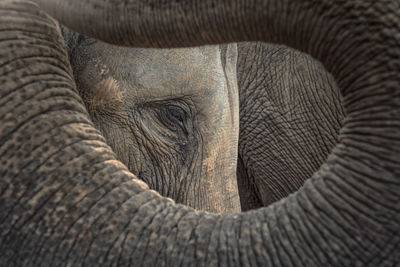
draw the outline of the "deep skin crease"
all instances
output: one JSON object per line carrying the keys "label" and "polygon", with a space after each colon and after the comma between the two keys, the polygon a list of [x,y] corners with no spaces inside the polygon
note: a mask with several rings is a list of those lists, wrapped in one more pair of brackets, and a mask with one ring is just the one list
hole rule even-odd
{"label": "deep skin crease", "polygon": [[1,81],[0,104],[0,206],[0,262],[6,266],[111,266],[168,266],[173,265],[194,266],[394,266],[400,261],[400,204],[399,200],[400,148],[400,40],[399,3],[395,1],[289,1],[232,0],[157,2],[148,1],[40,0],[40,5],[73,30],[110,42],[134,46],[171,47],[246,41],[279,42],[306,52],[321,61],[334,77],[341,92],[346,116],[340,130],[337,144],[319,170],[294,194],[265,208],[243,213],[221,215],[197,211],[162,197],[137,178],[119,161],[91,121],[74,83],[73,75],[63,40],[54,21],[30,2],[5,0],[0,3],[0,77]]}

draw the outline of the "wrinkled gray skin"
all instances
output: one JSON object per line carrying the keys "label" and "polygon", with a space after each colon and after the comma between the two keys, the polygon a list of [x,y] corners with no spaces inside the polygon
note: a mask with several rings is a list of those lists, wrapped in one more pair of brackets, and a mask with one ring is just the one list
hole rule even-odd
{"label": "wrinkled gray skin", "polygon": [[113,43],[135,46],[184,46],[253,40],[288,44],[319,59],[333,75],[341,91],[346,115],[335,147],[319,170],[294,194],[265,208],[243,213],[220,215],[197,211],[162,197],[133,175],[119,161],[91,122],[73,81],[72,71],[62,39],[53,22],[34,6],[17,1],[5,0],[0,3],[0,77],[2,86],[0,93],[0,175],[1,179],[0,210],[0,262],[5,266],[74,266],[78,265],[163,266],[179,265],[230,266],[260,265],[266,266],[394,266],[400,261],[400,203],[398,193],[400,189],[400,40],[399,3],[395,1],[278,1],[239,0],[158,2],[146,1],[94,1],[40,0],[41,6],[75,31]]}
{"label": "wrinkled gray skin", "polygon": [[[243,210],[266,206],[297,190],[320,166],[336,143],[336,138],[344,115],[338,90],[333,79],[320,64],[306,55],[286,47],[260,43],[241,43],[238,47],[238,65],[234,46],[222,47],[209,46],[201,48],[165,50],[151,50],[119,47],[103,43],[76,33],[62,25],[62,33],[67,45],[76,84],[94,122],[118,157],[137,176],[162,195],[194,208],[217,212],[238,211],[236,182],[232,181],[234,177],[237,131],[225,130],[238,128],[237,115],[238,103],[237,99],[236,72],[237,68],[240,94],[240,132],[238,176],[240,199]],[[176,105],[183,104],[188,112]],[[221,79],[221,72],[226,75]]]}
{"label": "wrinkled gray skin", "polygon": [[102,133],[120,160],[135,174],[152,188],[164,196],[169,197],[178,202],[200,210],[223,213],[241,211],[237,186],[236,175],[238,132],[238,93],[236,75],[237,45],[179,49],[147,49],[113,46],[78,34],[62,26],[63,37],[66,41],[77,87],[95,125]]}
{"label": "wrinkled gray skin", "polygon": [[241,202],[243,210],[266,206],[294,192],[301,187],[305,180],[318,170],[336,143],[338,134],[344,115],[340,92],[333,78],[320,63],[305,54],[287,47],[260,43],[241,43],[238,47],[237,77],[239,86],[240,114],[239,155],[237,175]]}

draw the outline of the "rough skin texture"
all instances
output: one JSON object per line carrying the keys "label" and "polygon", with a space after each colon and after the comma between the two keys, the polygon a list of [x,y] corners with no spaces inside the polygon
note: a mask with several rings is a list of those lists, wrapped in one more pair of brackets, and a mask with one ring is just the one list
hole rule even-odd
{"label": "rough skin texture", "polygon": [[340,92],[333,78],[319,62],[304,53],[282,46],[260,43],[241,43],[238,47],[238,79],[240,106],[240,127],[239,146],[238,183],[242,206],[244,210],[268,205],[287,196],[300,188],[306,179],[310,178],[314,172],[318,170],[338,141],[337,137],[344,117],[344,112]]}
{"label": "rough skin texture", "polygon": [[[85,108],[75,88],[64,45],[54,22],[32,4],[19,1],[4,0],[0,4],[0,77],[1,81],[0,104],[0,182],[0,263],[5,266],[99,266],[159,265],[248,266],[393,266],[399,262],[400,226],[399,176],[400,172],[400,46],[399,3],[395,1],[291,1],[249,1],[230,0],[230,6],[224,1],[205,1],[149,2],[107,1],[94,5],[92,1],[76,1],[76,28],[85,19],[89,21],[103,12],[108,14],[103,21],[111,25],[104,38],[115,37],[114,42],[124,40],[125,44],[143,43],[168,46],[181,41],[185,44],[244,40],[281,41],[307,51],[322,62],[334,76],[343,96],[346,113],[336,146],[320,169],[295,194],[266,208],[239,214],[221,215],[198,212],[161,197],[136,178],[119,162],[90,121]],[[110,13],[109,3],[129,13],[118,15]],[[61,4],[56,0],[40,2],[51,12],[51,5]],[[62,0],[65,6],[59,12],[74,13],[67,8],[71,1]],[[173,33],[166,40],[163,30],[165,26]],[[169,15],[192,10],[183,17]],[[329,46],[318,45],[322,39],[329,40]],[[130,7],[139,7],[140,17]],[[87,17],[79,17],[79,12],[89,12]],[[318,32],[312,25],[317,22],[321,26]],[[290,38],[295,33],[301,36],[294,41]],[[92,28],[93,33],[100,36],[102,32]],[[118,27],[122,20],[127,27]],[[140,35],[139,29],[149,33]],[[281,20],[276,14],[285,14]],[[205,34],[196,35],[199,30]]]}

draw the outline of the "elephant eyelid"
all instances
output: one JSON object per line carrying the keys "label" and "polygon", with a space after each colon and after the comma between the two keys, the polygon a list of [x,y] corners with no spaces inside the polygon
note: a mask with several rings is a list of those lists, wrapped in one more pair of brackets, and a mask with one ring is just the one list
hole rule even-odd
{"label": "elephant eyelid", "polygon": [[174,109],[174,108],[178,109],[182,109],[186,114],[189,117],[193,116],[192,115],[192,105],[188,104],[185,100],[181,99],[167,99],[169,100],[165,100],[146,102],[142,104],[141,103],[141,107],[146,109],[148,108],[153,109],[164,110],[169,108]]}

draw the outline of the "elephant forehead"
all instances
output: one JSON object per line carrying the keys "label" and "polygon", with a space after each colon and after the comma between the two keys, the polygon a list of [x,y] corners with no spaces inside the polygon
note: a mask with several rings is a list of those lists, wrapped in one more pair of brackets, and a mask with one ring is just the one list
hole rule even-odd
{"label": "elephant forehead", "polygon": [[120,80],[125,84],[121,84],[127,89],[127,95],[144,99],[167,98],[182,96],[202,96],[215,94],[217,88],[223,88],[224,84],[224,76],[217,48],[214,47],[209,49],[184,49],[162,50],[139,50],[135,58],[126,63],[126,71],[121,71],[115,74],[116,80]]}
{"label": "elephant forehead", "polygon": [[[196,48],[164,49],[146,49],[117,47],[102,43],[95,43],[89,51],[93,55],[89,56],[97,63],[93,64],[88,63],[87,68],[92,68],[91,75],[85,75],[88,77],[96,76],[108,79],[112,79],[117,82],[107,84],[112,85],[118,84],[118,88],[127,98],[144,99],[162,99],[183,96],[213,96],[218,93],[218,88],[223,88],[225,83],[223,70],[220,57],[220,51],[218,46],[211,46]],[[116,90],[112,89],[107,91],[114,94]]]}

